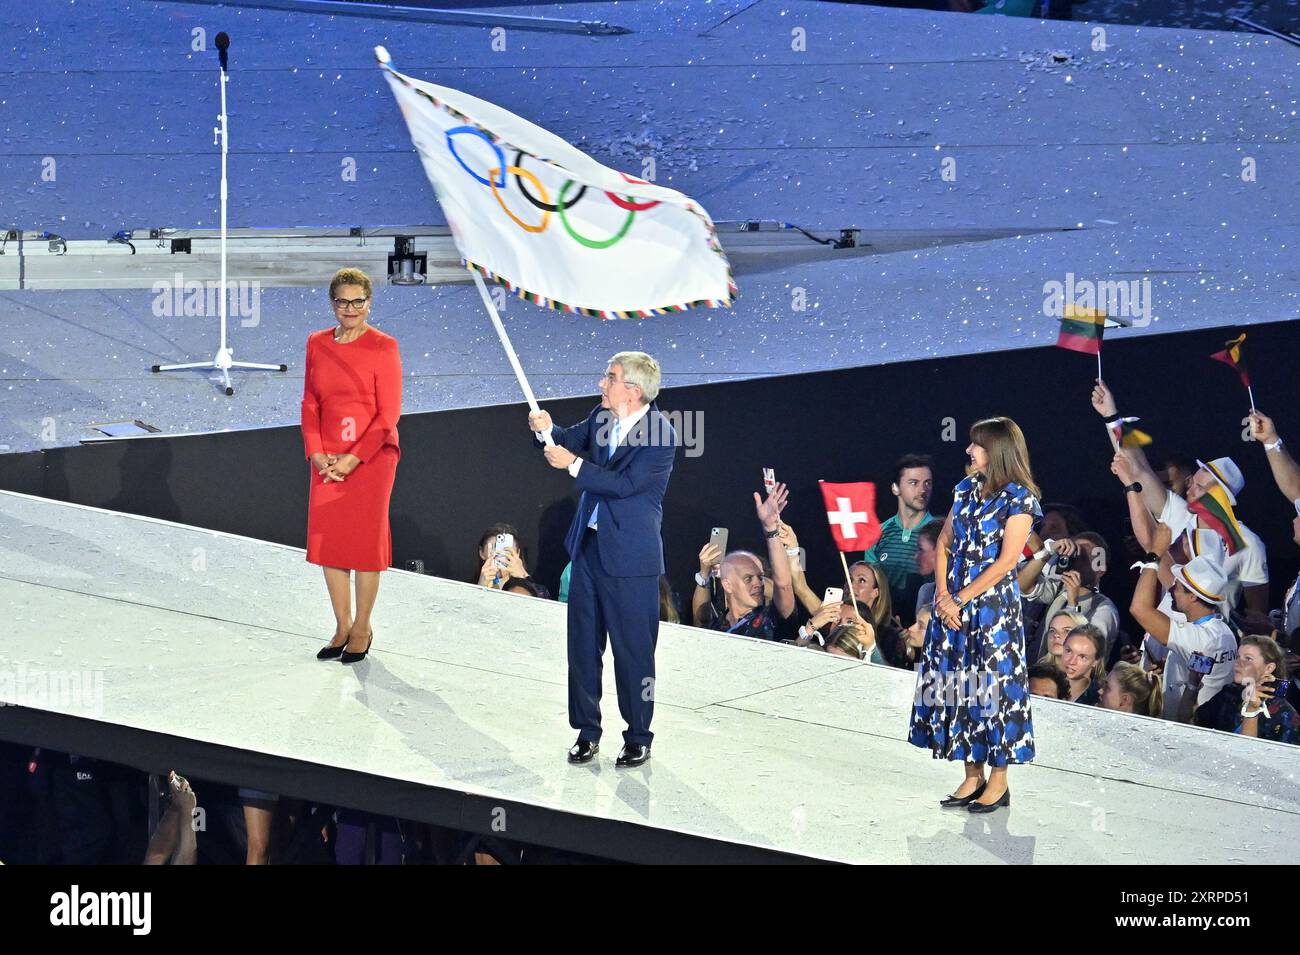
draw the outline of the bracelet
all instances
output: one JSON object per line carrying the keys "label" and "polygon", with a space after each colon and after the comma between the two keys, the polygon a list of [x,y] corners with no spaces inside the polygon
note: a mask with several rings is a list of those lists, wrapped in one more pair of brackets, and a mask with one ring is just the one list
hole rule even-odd
{"label": "bracelet", "polygon": [[1264,446],[1266,452],[1272,452],[1280,450],[1283,446],[1283,441],[1279,436],[1276,441],[1271,443],[1265,443]]}
{"label": "bracelet", "polygon": [[786,552],[788,556],[793,557],[798,556],[800,549],[796,547],[792,548],[787,547]]}
{"label": "bracelet", "polygon": [[1244,701],[1240,712],[1243,718],[1254,718],[1265,712],[1266,708],[1263,704],[1256,710],[1248,713],[1249,701]]}
{"label": "bracelet", "polygon": [[780,532],[778,527],[778,529],[770,531],[765,531],[765,538],[769,540],[773,539],[779,536]]}
{"label": "bracelet", "polygon": [[1155,562],[1143,560],[1145,561],[1139,561],[1132,564],[1130,569],[1145,571],[1145,570],[1158,571],[1159,569],[1159,564]]}

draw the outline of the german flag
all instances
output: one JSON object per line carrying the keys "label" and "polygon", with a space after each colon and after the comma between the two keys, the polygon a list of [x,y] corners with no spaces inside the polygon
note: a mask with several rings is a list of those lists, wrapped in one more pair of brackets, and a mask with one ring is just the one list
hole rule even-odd
{"label": "german flag", "polygon": [[1100,353],[1106,316],[1103,312],[1093,309],[1079,308],[1072,304],[1065,304],[1057,346],[1073,351],[1096,355]]}
{"label": "german flag", "polygon": [[1250,381],[1244,361],[1243,347],[1247,334],[1243,332],[1236,338],[1225,343],[1225,349],[1208,356],[1215,360],[1221,362],[1236,370],[1245,388],[1250,389]]}
{"label": "german flag", "polygon": [[1195,502],[1189,505],[1189,511],[1195,514],[1223,539],[1228,556],[1247,546],[1237,520],[1228,494],[1223,487],[1216,483]]}
{"label": "german flag", "polygon": [[1135,423],[1141,419],[1137,417],[1123,417],[1114,419],[1107,423],[1118,445],[1122,448],[1135,448],[1147,446],[1153,444],[1153,438],[1147,433],[1135,427]]}

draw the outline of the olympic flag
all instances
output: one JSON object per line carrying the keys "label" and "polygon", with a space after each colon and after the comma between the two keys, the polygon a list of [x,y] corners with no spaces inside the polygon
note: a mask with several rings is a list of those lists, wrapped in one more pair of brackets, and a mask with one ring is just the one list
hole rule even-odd
{"label": "olympic flag", "polygon": [[555,135],[491,103],[459,91],[417,80],[395,71],[383,47],[375,50],[466,266],[503,285],[521,298],[554,309],[609,319],[644,317],[699,307],[729,307],[737,291],[730,267],[708,213],[688,196],[608,168]]}

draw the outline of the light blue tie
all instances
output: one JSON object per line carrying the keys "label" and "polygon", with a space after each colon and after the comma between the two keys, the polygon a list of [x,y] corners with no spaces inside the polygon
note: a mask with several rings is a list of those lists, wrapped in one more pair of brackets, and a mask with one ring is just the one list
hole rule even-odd
{"label": "light blue tie", "polygon": [[[618,445],[621,438],[621,429],[619,420],[615,419],[611,431],[609,447],[607,448],[606,459],[606,464],[611,459]],[[597,525],[597,516],[599,508],[599,503],[593,509],[592,513],[587,526],[592,529],[596,529]]]}

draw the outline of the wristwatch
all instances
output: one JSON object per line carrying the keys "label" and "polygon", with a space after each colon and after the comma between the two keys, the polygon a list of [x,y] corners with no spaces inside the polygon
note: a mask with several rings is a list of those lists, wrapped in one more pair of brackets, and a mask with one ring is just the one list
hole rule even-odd
{"label": "wristwatch", "polygon": [[703,588],[707,588],[709,584],[708,578],[696,571],[695,578],[697,586]]}
{"label": "wristwatch", "polygon": [[1140,482],[1134,481],[1133,483],[1126,485],[1124,489],[1126,493],[1140,493],[1143,491],[1143,487]]}
{"label": "wristwatch", "polygon": [[765,538],[770,540],[779,536],[780,533],[779,528],[771,531],[765,531]]}

